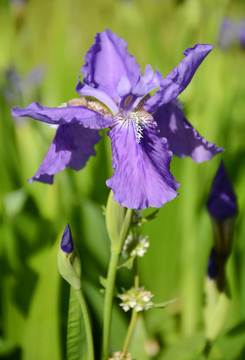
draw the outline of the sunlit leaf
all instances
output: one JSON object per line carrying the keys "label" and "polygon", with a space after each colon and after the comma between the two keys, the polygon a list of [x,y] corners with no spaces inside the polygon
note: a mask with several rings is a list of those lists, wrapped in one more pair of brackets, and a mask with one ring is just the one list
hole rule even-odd
{"label": "sunlit leaf", "polygon": [[77,297],[73,289],[70,287],[70,291],[69,310],[68,315],[67,338],[67,360],[88,360],[88,349],[86,336],[83,318],[80,305]]}
{"label": "sunlit leaf", "polygon": [[39,280],[37,284],[35,292],[33,296],[26,324],[26,331],[25,335],[23,355],[25,360],[48,360],[61,359],[60,333],[59,330],[59,286],[61,278],[58,272],[57,263],[57,253],[60,242],[60,236],[50,250],[50,251],[43,263],[42,271],[39,275]]}

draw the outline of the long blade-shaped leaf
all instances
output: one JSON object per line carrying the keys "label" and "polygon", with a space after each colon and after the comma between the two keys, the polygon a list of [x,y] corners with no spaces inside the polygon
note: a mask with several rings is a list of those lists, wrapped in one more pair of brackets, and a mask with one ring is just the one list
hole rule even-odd
{"label": "long blade-shaped leaf", "polygon": [[70,287],[70,291],[69,308],[68,315],[67,338],[67,360],[88,360],[88,348],[83,317],[80,304],[74,290]]}

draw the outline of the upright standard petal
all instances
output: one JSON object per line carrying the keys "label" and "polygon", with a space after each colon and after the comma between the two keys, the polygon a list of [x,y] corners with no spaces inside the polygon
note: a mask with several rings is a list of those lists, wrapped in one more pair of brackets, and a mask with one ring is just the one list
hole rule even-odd
{"label": "upright standard petal", "polygon": [[94,44],[87,53],[85,57],[85,65],[81,67],[81,71],[84,75],[84,83],[104,91],[106,93],[113,99],[119,101],[119,98],[117,90],[118,83],[123,75],[127,76],[133,87],[136,83],[141,71],[139,66],[136,62],[134,57],[129,54],[127,50],[127,44],[125,40],[119,37],[108,29],[105,30],[105,31],[96,35]]}
{"label": "upright standard petal", "polygon": [[[131,113],[131,117],[126,119],[119,113],[115,118],[115,123],[113,127],[109,132],[112,145],[114,175],[105,183],[114,191],[114,200],[118,202],[123,206],[135,209],[144,209],[150,206],[155,207],[160,207],[165,203],[171,200],[177,195],[176,191],[179,185],[169,171],[172,153],[167,149],[166,140],[158,137],[156,124],[151,116],[143,110],[139,110],[136,115]],[[144,119],[144,123],[140,122]]]}
{"label": "upright standard petal", "polygon": [[57,130],[53,141],[41,165],[35,175],[29,180],[32,184],[33,180],[51,184],[53,183],[53,175],[63,170],[68,167],[78,170],[82,169],[91,155],[95,155],[94,145],[99,141],[100,137],[97,130],[86,129],[77,123],[71,123],[73,124],[60,125]]}
{"label": "upright standard petal", "polygon": [[190,82],[197,69],[205,58],[213,48],[213,45],[201,44],[197,44],[193,47],[187,49],[184,53],[185,57],[176,68],[172,69],[174,70],[166,76],[161,83],[159,90],[150,98],[146,104],[146,111],[151,113],[155,111],[158,107],[163,105],[171,101],[177,97],[187,86]]}
{"label": "upright standard petal", "polygon": [[72,123],[77,123],[81,124],[84,128],[95,129],[101,129],[106,128],[112,125],[112,117],[103,115],[93,110],[83,106],[68,106],[52,108],[44,107],[39,105],[37,102],[32,103],[24,109],[20,109],[15,106],[12,110],[12,115],[20,117],[30,117],[46,123],[58,125]]}
{"label": "upright standard petal", "polygon": [[156,73],[154,75],[154,71],[150,65],[146,65],[144,75],[140,76],[138,81],[134,88],[133,87],[132,94],[133,94],[137,96],[141,96],[144,95],[144,96],[153,90],[159,87],[162,81],[162,76],[160,72],[156,69]]}
{"label": "upright standard petal", "polygon": [[204,137],[200,136],[196,130],[186,119],[177,101],[173,101],[168,104],[161,106],[154,114],[154,119],[156,120],[160,130],[160,135],[168,139],[169,148],[173,153],[173,154],[182,158],[189,156],[197,163],[210,160],[216,154],[225,151],[221,148],[217,148],[215,144],[209,143]]}

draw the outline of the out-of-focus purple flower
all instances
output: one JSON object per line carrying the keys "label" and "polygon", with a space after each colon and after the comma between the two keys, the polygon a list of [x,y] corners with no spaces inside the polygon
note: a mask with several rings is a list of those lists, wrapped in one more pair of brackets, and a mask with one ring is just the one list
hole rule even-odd
{"label": "out-of-focus purple flower", "polygon": [[33,92],[37,90],[39,86],[45,75],[45,67],[42,65],[38,65],[32,69],[26,76],[21,76],[12,65],[9,68],[5,70],[5,76],[7,83],[3,91],[5,98],[9,103],[13,103],[13,101],[21,101],[25,98],[29,98]]}
{"label": "out-of-focus purple flower", "polygon": [[71,231],[69,224],[68,223],[63,234],[61,244],[61,248],[65,253],[70,254],[74,249],[73,241]]}
{"label": "out-of-focus purple flower", "polygon": [[243,48],[245,47],[245,21],[244,19],[237,21],[233,20],[228,17],[224,18],[220,26],[219,36],[218,41],[219,46],[225,50],[228,50],[230,47],[235,45],[240,46]]}
{"label": "out-of-focus purple flower", "polygon": [[244,48],[245,48],[245,20],[243,20],[240,27],[240,36],[239,38],[241,47]]}
{"label": "out-of-focus purple flower", "polygon": [[16,4],[21,4],[26,2],[26,0],[10,0],[11,3]]}
{"label": "out-of-focus purple flower", "polygon": [[[58,125],[55,137],[47,154],[36,174],[30,181],[36,180],[48,183],[53,183],[53,175],[68,167],[78,170],[84,166],[90,155],[94,155],[93,147],[99,140],[98,130],[110,127],[108,134],[111,138],[114,174],[106,183],[114,192],[114,200],[129,208],[144,209],[149,206],[160,207],[166,202],[172,200],[177,194],[178,185],[170,171],[172,152],[183,157],[188,155],[198,162],[208,160],[215,154],[224,150],[208,142],[200,136],[194,128],[188,123],[175,99],[188,85],[197,69],[207,55],[212,50],[213,46],[204,44],[198,44],[184,52],[185,57],[175,69],[163,79],[158,70],[154,73],[150,65],[146,66],[144,75],[141,75],[141,70],[134,57],[128,53],[126,42],[108,29],[96,35],[94,44],[87,53],[85,57],[85,64],[81,69],[83,76],[83,83],[79,80],[76,89],[82,98],[69,101],[61,107],[52,108],[43,107],[36,103],[32,103],[25,109],[13,108],[13,116],[28,116],[47,123]],[[158,88],[152,97],[148,94]]]}
{"label": "out-of-focus purple flower", "polygon": [[208,199],[207,203],[207,207],[209,212],[211,216],[219,222],[222,222],[229,218],[236,216],[238,210],[235,193],[234,193],[233,189],[226,172],[223,162],[221,161],[217,172],[213,182],[211,192]]}

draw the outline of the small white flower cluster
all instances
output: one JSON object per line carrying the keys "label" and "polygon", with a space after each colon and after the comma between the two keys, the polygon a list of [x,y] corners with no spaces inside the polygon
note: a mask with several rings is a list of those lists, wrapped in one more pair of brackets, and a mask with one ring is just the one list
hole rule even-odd
{"label": "small white flower cluster", "polygon": [[134,249],[130,252],[130,256],[135,256],[143,257],[143,256],[146,252],[148,247],[150,246],[149,241],[147,241],[148,237],[149,236],[142,237],[142,235],[139,235],[138,239],[138,243]]}
{"label": "small white flower cluster", "polygon": [[142,235],[140,234],[135,245],[133,243],[134,240],[132,235],[128,235],[126,239],[122,250],[122,254],[124,258],[132,257],[136,256],[143,257],[143,256],[146,252],[150,244],[148,240],[147,242],[148,236],[142,237]]}
{"label": "small white flower cluster", "polygon": [[119,305],[122,307],[125,312],[127,312],[130,308],[133,309],[133,308],[138,312],[145,310],[147,310],[152,307],[155,304],[149,300],[154,296],[151,292],[144,289],[144,287],[142,287],[137,289],[133,288],[130,289],[122,294],[118,295],[119,297],[122,301]]}
{"label": "small white flower cluster", "polygon": [[119,351],[114,353],[113,352],[113,357],[109,358],[109,360],[132,360],[132,357],[130,353],[129,352],[125,353]]}

